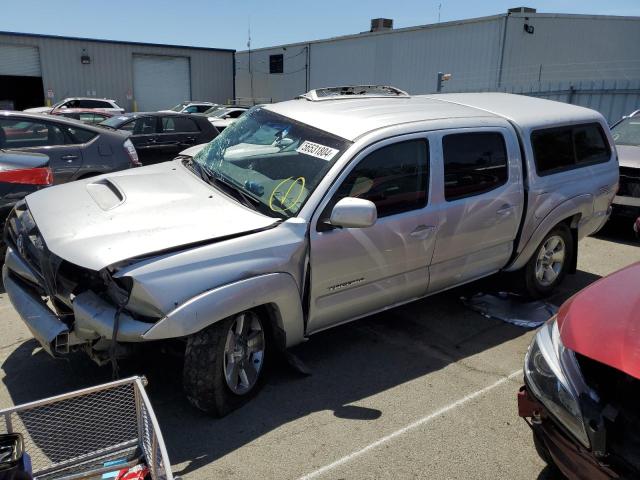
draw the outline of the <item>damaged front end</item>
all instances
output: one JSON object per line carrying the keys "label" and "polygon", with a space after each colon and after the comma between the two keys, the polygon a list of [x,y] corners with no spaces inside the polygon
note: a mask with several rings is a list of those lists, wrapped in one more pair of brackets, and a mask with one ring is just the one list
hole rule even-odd
{"label": "damaged front end", "polygon": [[143,335],[158,318],[139,317],[126,309],[132,286],[129,278],[115,279],[109,269],[94,271],[69,263],[49,251],[25,203],[21,202],[15,208],[6,222],[4,236],[7,247],[3,276],[4,286],[13,305],[32,333],[46,351],[54,356],[64,355],[75,349],[85,349],[95,361],[102,364],[115,354],[120,357],[126,355],[136,342],[141,342]]}
{"label": "damaged front end", "polygon": [[555,317],[540,329],[532,342],[525,360],[525,384],[518,393],[519,416],[523,417],[532,428],[537,449],[543,459],[554,463],[567,478],[576,479],[637,478],[640,473],[640,409],[637,404],[640,397],[640,381],[624,373],[578,354],[563,346]]}

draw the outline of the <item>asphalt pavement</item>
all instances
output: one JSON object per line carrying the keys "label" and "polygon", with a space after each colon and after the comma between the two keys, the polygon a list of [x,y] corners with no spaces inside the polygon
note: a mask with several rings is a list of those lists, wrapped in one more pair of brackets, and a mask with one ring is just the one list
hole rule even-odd
{"label": "asphalt pavement", "polygon": [[[178,357],[150,350],[121,366],[122,374],[146,374],[149,380],[148,391],[161,425],[175,473],[185,479],[377,479],[396,478],[465,479],[551,479],[551,472],[536,455],[527,425],[517,417],[516,393],[522,382],[522,360],[534,332],[476,314],[462,305],[460,295],[502,288],[503,279],[494,277],[315,335],[294,351],[313,373],[309,376],[300,375],[281,360],[273,361],[264,390],[246,406],[222,419],[210,418],[192,408],[181,394],[181,365]],[[0,296],[0,408],[111,380],[111,368],[97,366],[81,354],[72,354],[68,360],[55,360],[40,351],[10,304],[4,292]],[[590,282],[640,259],[640,247],[623,226],[615,225],[580,243],[578,273],[570,276],[550,300],[557,305]]]}

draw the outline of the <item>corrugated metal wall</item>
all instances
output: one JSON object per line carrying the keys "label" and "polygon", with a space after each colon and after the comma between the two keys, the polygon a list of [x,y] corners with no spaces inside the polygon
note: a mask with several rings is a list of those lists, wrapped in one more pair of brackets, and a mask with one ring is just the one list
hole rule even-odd
{"label": "corrugated metal wall", "polygon": [[[517,13],[371,34],[365,34],[252,51],[253,91],[250,86],[247,51],[237,53],[236,90],[238,97],[259,97],[276,101],[289,99],[311,88],[349,84],[391,84],[415,94],[435,92],[437,71],[453,74],[452,80],[444,83],[443,92],[499,90],[527,94],[571,102],[597,109],[612,123],[625,113],[640,107],[640,49],[640,18],[602,16]],[[269,57],[273,54],[284,54],[284,74],[269,74]],[[524,24],[534,27],[533,34],[525,32]],[[310,68],[304,68],[308,59]]]}
{"label": "corrugated metal wall", "polygon": [[[86,40],[4,34],[0,33],[0,44],[29,45],[39,48],[44,91],[53,90],[55,96],[53,102],[69,96],[91,96],[112,98],[127,110],[132,110],[134,99],[128,101],[127,96],[129,92],[133,93],[133,77],[132,58],[134,54],[150,54],[189,57],[191,66],[191,90],[193,99],[220,102],[225,102],[234,97],[234,52],[221,50],[168,47],[121,43],[109,43]],[[92,62],[87,65],[81,64],[80,57],[84,53],[90,56]]]}

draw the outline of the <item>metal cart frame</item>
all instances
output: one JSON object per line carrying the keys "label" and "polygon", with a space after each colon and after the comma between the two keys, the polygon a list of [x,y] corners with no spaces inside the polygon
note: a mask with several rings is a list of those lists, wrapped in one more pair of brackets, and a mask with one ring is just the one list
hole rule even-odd
{"label": "metal cart frame", "polygon": [[34,480],[73,480],[100,478],[102,474],[112,472],[144,462],[148,467],[153,480],[174,480],[161,431],[145,389],[146,381],[145,377],[132,377],[0,410],[0,432],[23,434],[25,451],[30,457]]}

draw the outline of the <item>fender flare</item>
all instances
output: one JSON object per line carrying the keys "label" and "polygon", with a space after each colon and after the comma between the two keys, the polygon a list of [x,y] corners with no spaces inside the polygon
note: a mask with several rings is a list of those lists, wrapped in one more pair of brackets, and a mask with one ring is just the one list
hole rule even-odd
{"label": "fender flare", "polygon": [[[556,207],[547,214],[538,225],[522,250],[508,267],[503,270],[510,272],[519,270],[525,266],[546,235],[557,225],[569,219],[580,217],[579,221],[573,220],[568,228],[574,229],[578,228],[583,219],[589,217],[591,212],[584,210],[587,203],[592,206],[593,196],[590,194],[583,194],[567,200]],[[577,241],[574,247],[574,257],[577,258],[578,246]],[[590,202],[584,202],[588,198]],[[572,264],[575,260],[576,259],[572,259]]]}
{"label": "fender flare", "polygon": [[266,305],[274,307],[275,313],[273,320],[276,325],[285,335],[284,343],[287,348],[302,342],[304,338],[304,319],[300,294],[297,284],[289,273],[271,273],[242,280],[206,291],[194,297],[177,307],[156,323],[142,335],[143,340],[148,341],[184,337],[202,330],[217,322],[242,311]]}

